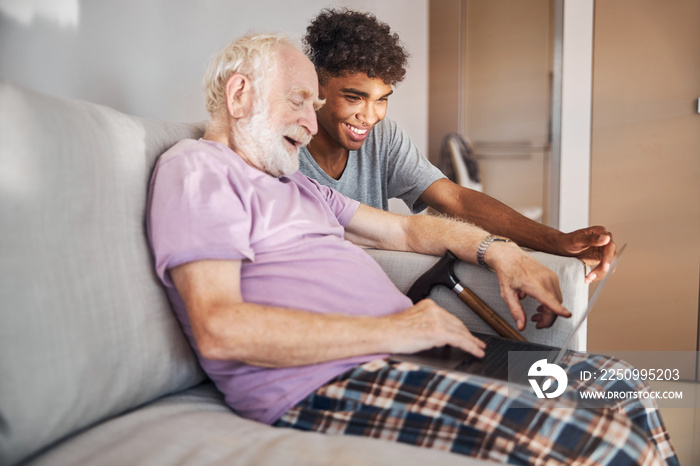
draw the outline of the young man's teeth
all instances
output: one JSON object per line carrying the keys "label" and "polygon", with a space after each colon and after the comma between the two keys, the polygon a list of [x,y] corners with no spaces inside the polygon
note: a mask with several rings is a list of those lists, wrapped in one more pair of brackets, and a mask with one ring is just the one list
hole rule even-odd
{"label": "young man's teeth", "polygon": [[349,125],[347,125],[350,130],[355,133],[359,135],[363,135],[369,130],[365,129],[359,129]]}

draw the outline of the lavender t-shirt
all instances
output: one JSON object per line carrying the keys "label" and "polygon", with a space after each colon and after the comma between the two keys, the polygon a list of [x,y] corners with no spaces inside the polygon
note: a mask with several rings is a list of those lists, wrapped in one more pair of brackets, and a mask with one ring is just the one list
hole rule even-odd
{"label": "lavender t-shirt", "polygon": [[241,260],[241,290],[244,301],[273,306],[306,310],[314,312],[380,316],[406,309],[412,304],[393,284],[376,262],[360,248],[344,239],[344,228],[356,212],[359,203],[315,182],[298,172],[278,179],[249,166],[227,146],[207,140],[185,140],[177,144],[160,157],[151,181],[148,221],[149,237],[155,258],[157,274],[165,286],[175,314],[206,372],[225,395],[227,403],[242,416],[270,424],[293,406],[332,378],[362,363],[385,355],[369,355],[298,367],[282,368],[265,368],[234,361],[216,361],[203,358],[197,349],[183,301],[170,280],[168,269],[190,262],[208,259]]}

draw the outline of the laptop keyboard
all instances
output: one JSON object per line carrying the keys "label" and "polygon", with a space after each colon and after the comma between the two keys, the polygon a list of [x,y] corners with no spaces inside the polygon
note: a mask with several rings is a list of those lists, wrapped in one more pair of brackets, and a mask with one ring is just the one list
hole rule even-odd
{"label": "laptop keyboard", "polygon": [[459,370],[463,370],[466,372],[483,372],[503,379],[507,379],[508,365],[508,353],[511,351],[527,351],[550,352],[559,349],[550,346],[534,343],[511,340],[487,334],[483,334],[474,332],[473,334],[486,343],[485,356],[481,359],[469,355],[454,369]]}

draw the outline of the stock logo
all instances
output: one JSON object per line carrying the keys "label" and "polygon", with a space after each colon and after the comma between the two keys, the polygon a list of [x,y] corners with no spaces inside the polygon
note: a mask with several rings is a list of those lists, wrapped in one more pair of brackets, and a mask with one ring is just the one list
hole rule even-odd
{"label": "stock logo", "polygon": [[[528,379],[534,391],[538,398],[554,398],[560,396],[565,390],[568,384],[568,378],[566,372],[558,365],[548,363],[546,359],[541,359],[532,364],[528,372],[528,377],[537,377]],[[555,379],[557,383],[556,390],[549,392],[552,387],[552,384]],[[539,382],[543,377],[547,377],[541,386]]]}

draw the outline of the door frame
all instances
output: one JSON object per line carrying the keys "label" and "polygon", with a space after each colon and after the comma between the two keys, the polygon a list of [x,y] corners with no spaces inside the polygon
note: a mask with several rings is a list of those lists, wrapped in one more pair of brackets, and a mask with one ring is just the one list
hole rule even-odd
{"label": "door frame", "polygon": [[588,226],[590,218],[592,87],[594,0],[579,0],[565,4],[564,0],[554,0],[553,5],[554,22],[552,100],[552,145],[549,167],[549,225],[562,231],[567,232]]}

